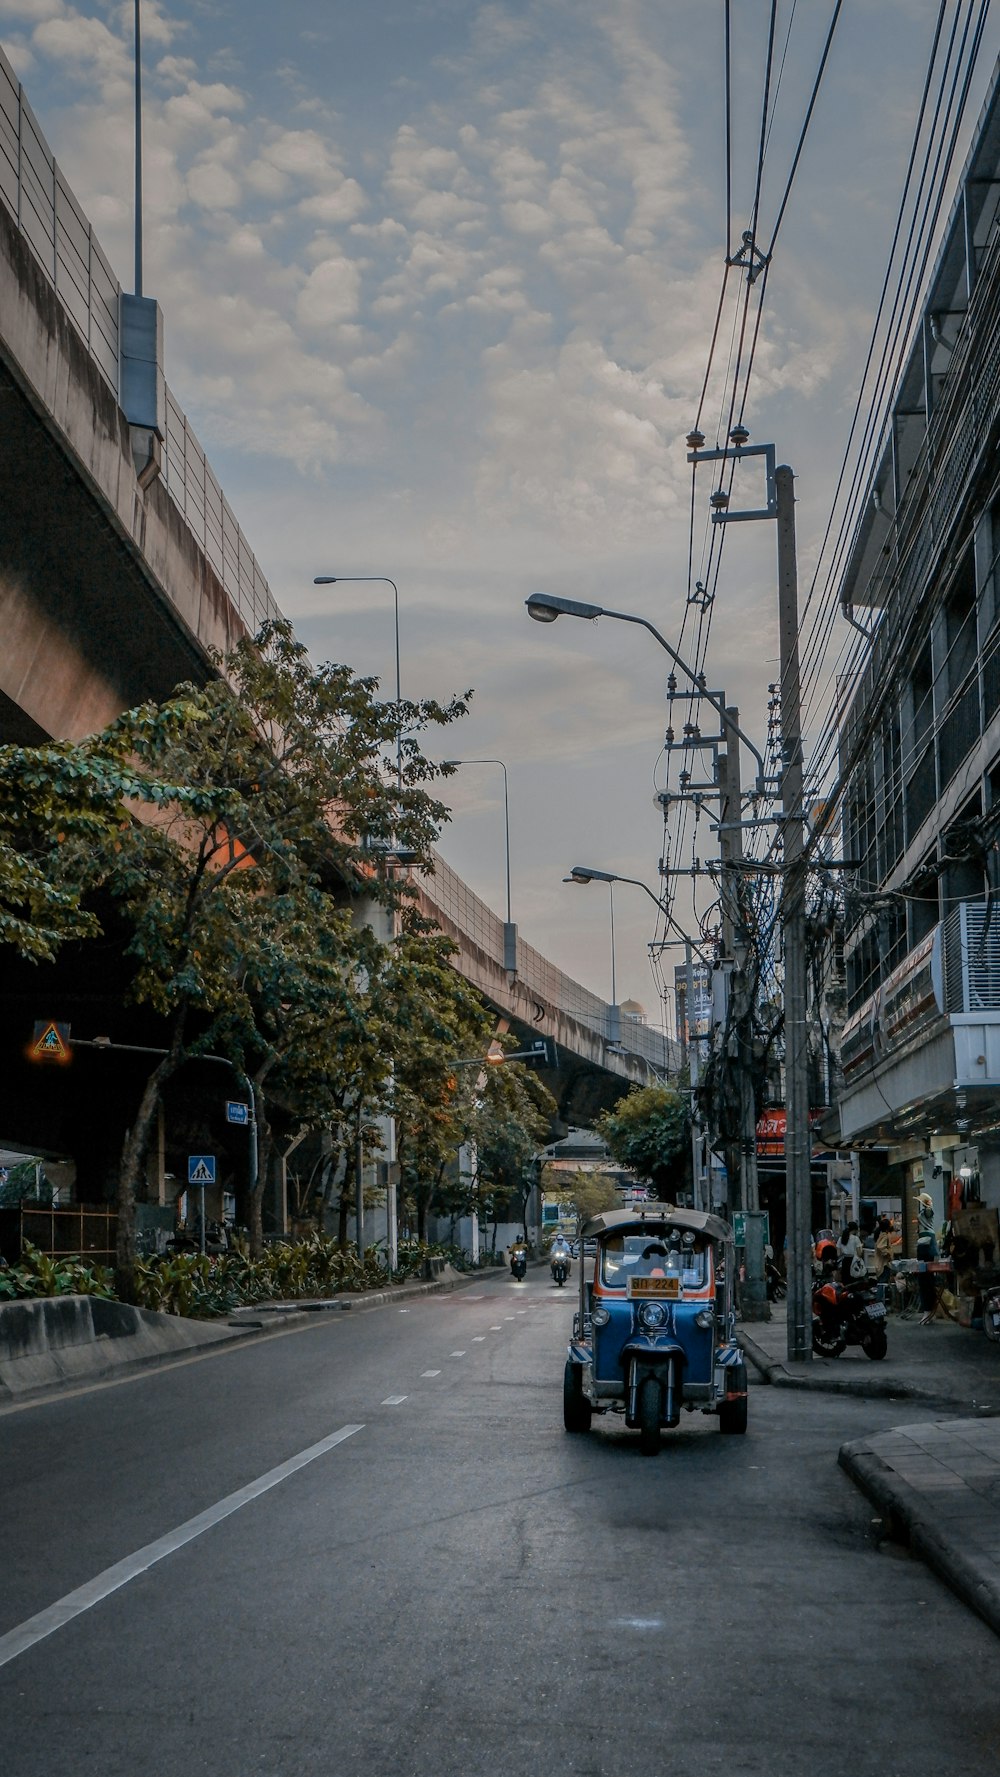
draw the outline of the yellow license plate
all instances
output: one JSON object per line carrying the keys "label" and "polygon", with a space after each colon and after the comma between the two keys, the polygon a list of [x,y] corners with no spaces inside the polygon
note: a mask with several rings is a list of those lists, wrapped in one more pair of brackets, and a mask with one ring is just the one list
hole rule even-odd
{"label": "yellow license plate", "polygon": [[681,1280],[675,1276],[663,1277],[633,1277],[628,1280],[628,1297],[661,1297],[678,1298],[681,1292]]}

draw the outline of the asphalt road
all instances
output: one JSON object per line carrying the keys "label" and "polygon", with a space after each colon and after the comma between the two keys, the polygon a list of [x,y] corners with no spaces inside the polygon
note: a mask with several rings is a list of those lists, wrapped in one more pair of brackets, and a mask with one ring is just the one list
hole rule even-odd
{"label": "asphalt road", "polygon": [[[537,1271],[521,1286],[506,1278],[371,1313],[333,1316],[298,1332],[0,1415],[0,1470],[4,1515],[0,1618],[0,1762],[5,1777],[197,1777],[347,1773],[351,1777],[603,1777],[626,1772],[831,1777],[995,1776],[1000,1724],[996,1638],[918,1563],[875,1533],[868,1504],[835,1465],[841,1441],[922,1415],[913,1407],[753,1387],[747,1438],[722,1438],[713,1419],[691,1415],[650,1460],[616,1419],[572,1439],[561,1428],[561,1366],[573,1300]],[[13,1631],[34,1623],[22,1652]]]}

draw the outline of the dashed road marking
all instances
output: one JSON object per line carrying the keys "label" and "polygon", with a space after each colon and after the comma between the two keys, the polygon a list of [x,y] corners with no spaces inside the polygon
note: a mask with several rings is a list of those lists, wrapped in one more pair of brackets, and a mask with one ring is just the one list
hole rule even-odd
{"label": "dashed road marking", "polygon": [[457,1358],[466,1355],[465,1350],[457,1350],[450,1353],[450,1357]]}
{"label": "dashed road marking", "polygon": [[407,1399],[407,1395],[395,1395],[386,1398],[381,1404],[385,1406],[393,1406],[401,1404]]}
{"label": "dashed road marking", "polygon": [[485,1342],[485,1336],[483,1335],[473,1336],[473,1342]]}
{"label": "dashed road marking", "polygon": [[428,1369],[421,1373],[421,1376],[425,1378],[432,1378],[440,1375],[441,1371],[437,1369]]}

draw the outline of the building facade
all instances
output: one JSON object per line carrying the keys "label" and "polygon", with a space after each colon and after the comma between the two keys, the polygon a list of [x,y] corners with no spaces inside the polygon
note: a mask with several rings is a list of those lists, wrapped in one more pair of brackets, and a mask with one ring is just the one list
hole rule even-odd
{"label": "building facade", "polygon": [[840,1047],[839,1146],[874,1150],[899,1172],[902,1194],[930,1191],[939,1223],[959,1197],[1000,1205],[1000,698],[1000,595],[996,579],[1000,537],[1000,93],[995,77],[896,393],[887,435],[857,528],[839,596],[848,619],[870,631],[870,649],[840,728],[844,855],[859,865],[846,899],[845,945],[846,1015]]}

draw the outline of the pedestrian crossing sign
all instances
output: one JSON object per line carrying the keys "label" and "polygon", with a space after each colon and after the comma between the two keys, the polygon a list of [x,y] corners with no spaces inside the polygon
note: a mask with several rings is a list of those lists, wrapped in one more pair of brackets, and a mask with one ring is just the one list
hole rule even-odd
{"label": "pedestrian crossing sign", "polygon": [[72,1060],[72,1051],[70,1045],[70,1025],[53,1021],[35,1021],[32,1042],[28,1052],[32,1061],[49,1061],[64,1064]]}
{"label": "pedestrian crossing sign", "polygon": [[216,1181],[216,1160],[214,1155],[190,1155],[188,1159],[188,1184],[198,1186],[214,1185]]}

